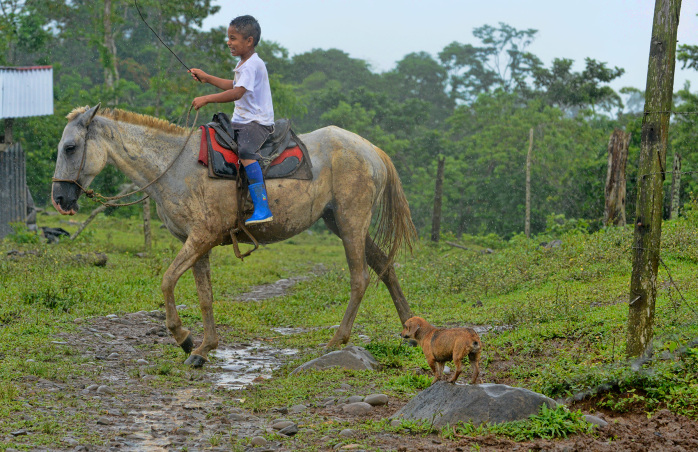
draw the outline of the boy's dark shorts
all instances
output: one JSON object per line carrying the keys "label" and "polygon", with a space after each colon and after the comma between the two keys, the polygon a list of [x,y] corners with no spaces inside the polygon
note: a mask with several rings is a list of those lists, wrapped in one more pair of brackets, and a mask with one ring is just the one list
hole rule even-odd
{"label": "boy's dark shorts", "polygon": [[273,126],[265,126],[256,122],[244,123],[240,123],[232,122],[232,127],[235,132],[235,138],[238,145],[238,155],[240,159],[251,160],[259,160],[261,157],[258,151],[273,130]]}

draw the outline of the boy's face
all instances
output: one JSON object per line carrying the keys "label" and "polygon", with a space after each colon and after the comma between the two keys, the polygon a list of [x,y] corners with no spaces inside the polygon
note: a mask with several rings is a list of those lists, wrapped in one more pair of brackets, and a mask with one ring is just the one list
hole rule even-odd
{"label": "boy's face", "polygon": [[237,31],[235,27],[229,25],[228,32],[228,37],[227,44],[233,56],[244,56],[254,49],[254,40],[252,36],[245,38],[242,34]]}

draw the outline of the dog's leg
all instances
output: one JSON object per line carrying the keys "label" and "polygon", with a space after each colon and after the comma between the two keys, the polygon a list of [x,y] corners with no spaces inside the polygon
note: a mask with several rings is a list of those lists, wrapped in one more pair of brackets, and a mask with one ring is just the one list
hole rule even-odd
{"label": "dog's leg", "polygon": [[437,362],[433,359],[427,359],[427,362],[431,369],[434,375],[434,379],[432,380],[432,384],[433,384],[440,380],[441,370],[439,367],[440,363]]}
{"label": "dog's leg", "polygon": [[454,347],[453,354],[454,372],[449,381],[451,383],[455,383],[462,371],[462,367],[464,356],[470,352],[471,348],[466,345],[460,343],[456,343]]}
{"label": "dog's leg", "polygon": [[472,375],[471,384],[476,384],[479,376],[479,364],[481,351],[477,350],[479,351],[469,353],[468,357],[469,357],[470,364],[472,369]]}

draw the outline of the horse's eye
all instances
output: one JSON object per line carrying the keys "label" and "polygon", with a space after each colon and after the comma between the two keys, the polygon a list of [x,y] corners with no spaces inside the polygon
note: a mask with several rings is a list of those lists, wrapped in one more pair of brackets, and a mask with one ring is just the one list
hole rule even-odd
{"label": "horse's eye", "polygon": [[75,144],[66,144],[64,148],[65,152],[70,153],[72,153],[76,148]]}

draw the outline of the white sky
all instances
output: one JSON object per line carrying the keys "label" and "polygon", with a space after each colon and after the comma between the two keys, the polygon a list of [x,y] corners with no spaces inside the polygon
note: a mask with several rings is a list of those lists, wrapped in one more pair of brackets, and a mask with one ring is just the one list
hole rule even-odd
{"label": "white sky", "polygon": [[[204,21],[204,29],[226,25],[236,16],[246,14],[254,15],[262,26],[262,39],[276,41],[295,55],[316,48],[337,48],[370,63],[374,71],[381,72],[392,69],[397,61],[410,52],[426,51],[435,56],[450,42],[479,44],[472,34],[474,28],[487,24],[495,26],[501,21],[520,30],[531,28],[538,30],[537,38],[529,48],[548,68],[555,57],[575,59],[575,71],[581,71],[584,66],[584,58],[589,57],[625,69],[625,74],[610,85],[615,89],[630,86],[644,90],[645,86],[654,7],[653,0],[492,0],[486,1],[456,0],[213,0],[222,10]],[[678,33],[678,43],[698,45],[698,0],[683,0]],[[680,70],[680,63],[676,66],[675,91],[690,79],[693,93],[698,89],[698,70]]]}

